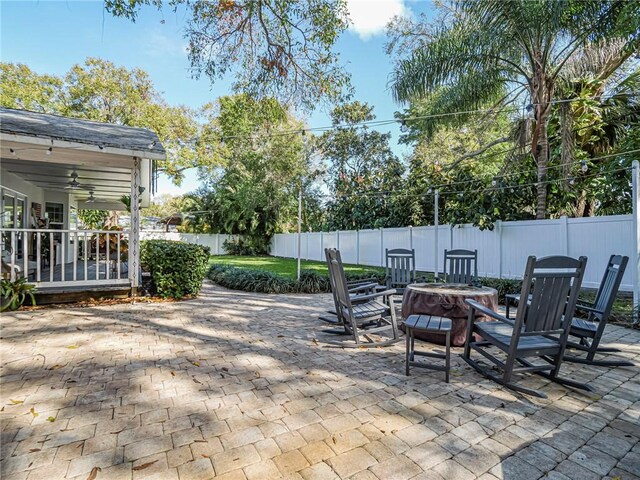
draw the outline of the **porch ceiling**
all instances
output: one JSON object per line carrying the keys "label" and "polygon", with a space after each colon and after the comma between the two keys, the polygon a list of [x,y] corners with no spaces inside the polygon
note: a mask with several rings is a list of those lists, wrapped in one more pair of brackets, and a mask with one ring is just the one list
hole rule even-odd
{"label": "porch ceiling", "polygon": [[[23,159],[4,157],[2,161],[3,169],[21,177],[26,181],[46,190],[73,194],[76,199],[81,202],[88,199],[92,190],[97,202],[117,201],[121,196],[130,194],[130,169],[107,166],[69,163],[57,163],[34,161],[27,161]],[[81,186],[76,189],[67,188],[71,179],[71,174],[75,171],[78,176],[76,180]]]}

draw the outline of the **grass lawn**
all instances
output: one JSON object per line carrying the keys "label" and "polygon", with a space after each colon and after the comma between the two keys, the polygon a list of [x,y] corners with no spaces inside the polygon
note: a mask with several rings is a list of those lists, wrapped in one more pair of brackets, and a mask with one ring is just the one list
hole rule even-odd
{"label": "grass lawn", "polygon": [[[219,256],[211,256],[209,260],[210,264],[220,264],[229,265],[240,268],[256,269],[268,271],[295,279],[297,272],[297,260],[295,259],[264,256],[233,256],[221,255]],[[301,260],[301,269],[312,270],[322,274],[327,274],[327,266],[325,262]],[[345,272],[356,273],[362,273],[374,271],[383,272],[384,268],[355,265],[350,265],[344,264]]]}

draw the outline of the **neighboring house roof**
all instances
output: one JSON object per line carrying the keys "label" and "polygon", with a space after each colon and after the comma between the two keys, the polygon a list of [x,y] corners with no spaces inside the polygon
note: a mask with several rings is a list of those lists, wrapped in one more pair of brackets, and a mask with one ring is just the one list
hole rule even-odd
{"label": "neighboring house roof", "polygon": [[4,108],[0,108],[0,132],[5,133],[36,137],[108,147],[119,148],[165,155],[165,151],[156,133],[148,129],[99,122],[50,114],[39,113],[30,111]]}

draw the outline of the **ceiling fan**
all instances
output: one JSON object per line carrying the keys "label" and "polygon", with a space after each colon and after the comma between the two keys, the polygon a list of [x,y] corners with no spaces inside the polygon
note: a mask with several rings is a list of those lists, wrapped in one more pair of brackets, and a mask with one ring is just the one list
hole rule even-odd
{"label": "ceiling fan", "polygon": [[70,176],[71,180],[72,181],[69,181],[65,187],[65,189],[70,189],[75,190],[79,189],[81,185],[80,184],[77,180],[78,176],[77,172],[74,169]]}
{"label": "ceiling fan", "polygon": [[97,199],[94,196],[94,191],[92,190],[89,192],[90,194],[87,200],[85,200],[85,203],[92,203],[96,202]]}

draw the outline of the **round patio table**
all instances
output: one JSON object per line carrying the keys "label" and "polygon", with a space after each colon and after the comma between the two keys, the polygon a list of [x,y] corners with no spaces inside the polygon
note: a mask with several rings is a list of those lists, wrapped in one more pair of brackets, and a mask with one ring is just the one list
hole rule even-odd
{"label": "round patio table", "polygon": [[[404,293],[402,307],[402,315],[405,319],[414,314],[424,314],[445,317],[452,320],[451,342],[455,346],[462,346],[466,343],[468,313],[470,309],[464,300],[471,299],[496,312],[498,304],[498,291],[488,287],[479,287],[463,284],[417,283],[408,286]],[[433,343],[444,344],[444,336],[436,334],[416,332],[416,337]],[[477,321],[486,321],[491,319],[483,315],[476,315]]]}

